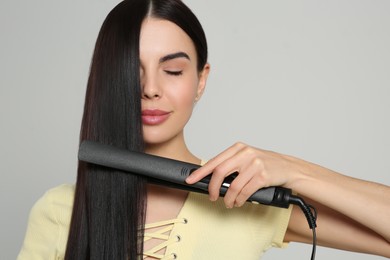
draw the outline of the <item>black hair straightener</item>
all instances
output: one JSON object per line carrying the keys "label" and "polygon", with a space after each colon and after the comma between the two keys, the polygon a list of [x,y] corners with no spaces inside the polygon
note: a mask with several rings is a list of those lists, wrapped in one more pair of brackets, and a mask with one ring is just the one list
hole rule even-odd
{"label": "black hair straightener", "polygon": [[[203,193],[208,193],[208,186],[212,173],[195,184],[188,184],[184,181],[190,174],[201,166],[185,162],[128,150],[109,145],[105,145],[97,142],[85,140],[80,145],[78,155],[78,160],[86,162],[116,169],[147,177],[149,182],[156,184],[189,191]],[[316,214],[314,208],[306,204],[300,197],[293,195],[291,189],[280,187],[269,187],[258,190],[247,200],[253,203],[257,203],[284,208],[288,208],[290,204],[295,204],[300,206],[308,220],[309,226],[313,231],[313,244],[312,259],[314,259],[316,240],[315,236],[316,218]],[[220,196],[224,196],[231,183],[238,174],[233,174],[225,178],[220,190]],[[314,209],[314,216],[312,211]]]}

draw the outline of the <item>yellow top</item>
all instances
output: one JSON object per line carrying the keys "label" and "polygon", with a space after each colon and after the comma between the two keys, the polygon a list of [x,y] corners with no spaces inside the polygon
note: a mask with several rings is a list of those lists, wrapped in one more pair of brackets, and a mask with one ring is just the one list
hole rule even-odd
{"label": "yellow top", "polygon": [[[258,259],[268,249],[272,247],[285,247],[283,240],[289,220],[291,209],[282,209],[274,207],[247,203],[241,208],[226,209],[222,199],[215,202],[210,202],[207,195],[195,193],[190,193],[176,219],[146,225],[145,239],[158,238],[163,241],[159,246],[144,253],[144,257],[151,256],[157,259],[180,259],[189,260],[194,259],[198,260],[209,259]],[[47,260],[64,258],[73,204],[75,186],[64,184],[48,191],[37,201],[30,213],[27,233],[21,250],[17,259],[22,260],[26,259],[33,260],[43,259]],[[165,257],[154,253],[162,248],[166,248]],[[160,227],[161,229],[153,233],[148,233],[148,228]]]}

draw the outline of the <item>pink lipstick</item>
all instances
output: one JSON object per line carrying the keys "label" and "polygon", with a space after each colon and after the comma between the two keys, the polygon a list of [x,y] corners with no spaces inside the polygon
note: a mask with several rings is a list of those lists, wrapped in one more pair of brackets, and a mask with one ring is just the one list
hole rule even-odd
{"label": "pink lipstick", "polygon": [[148,125],[157,125],[162,123],[167,120],[170,115],[170,112],[168,112],[156,109],[147,109],[142,111],[142,120],[143,124]]}

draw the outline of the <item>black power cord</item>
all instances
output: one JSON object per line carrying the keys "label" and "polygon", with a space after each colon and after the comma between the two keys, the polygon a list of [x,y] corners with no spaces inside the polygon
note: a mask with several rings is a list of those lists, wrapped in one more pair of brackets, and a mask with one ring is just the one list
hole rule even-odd
{"label": "black power cord", "polygon": [[317,244],[316,237],[316,230],[317,224],[316,226],[317,213],[316,209],[312,206],[308,204],[306,204],[304,200],[301,198],[297,196],[292,195],[290,196],[289,197],[289,203],[299,206],[303,212],[306,218],[310,228],[311,229],[313,234],[312,237],[313,238],[312,249],[311,260],[315,260],[316,248],[316,242]]}

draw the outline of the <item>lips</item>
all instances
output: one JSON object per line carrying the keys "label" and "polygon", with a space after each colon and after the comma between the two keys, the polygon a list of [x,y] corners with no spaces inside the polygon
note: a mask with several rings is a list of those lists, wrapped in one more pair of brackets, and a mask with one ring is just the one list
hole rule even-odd
{"label": "lips", "polygon": [[142,120],[143,124],[148,125],[157,125],[161,124],[167,120],[170,115],[170,112],[162,111],[164,110],[152,109],[142,110]]}

